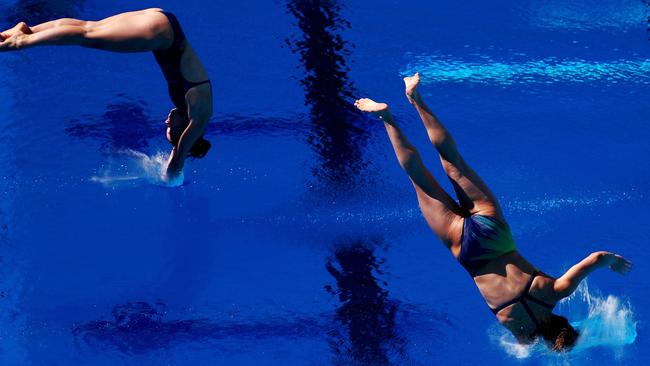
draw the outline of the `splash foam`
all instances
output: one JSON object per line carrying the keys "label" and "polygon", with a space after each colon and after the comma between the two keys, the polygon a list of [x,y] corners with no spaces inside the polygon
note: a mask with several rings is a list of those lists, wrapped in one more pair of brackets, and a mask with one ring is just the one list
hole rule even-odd
{"label": "splash foam", "polygon": [[167,154],[160,152],[150,156],[140,152],[128,149],[120,151],[111,158],[101,175],[97,175],[90,177],[91,181],[97,182],[109,188],[117,188],[138,186],[144,184],[150,184],[168,187],[177,187],[182,185],[184,180],[183,173],[171,180],[165,177],[164,173],[167,165]]}
{"label": "splash foam", "polygon": [[610,295],[605,298],[593,294],[588,291],[588,287],[585,283],[572,298],[567,299],[567,304],[574,300],[574,298],[580,297],[584,303],[588,304],[588,317],[582,321],[571,323],[581,334],[579,340],[574,348],[574,352],[578,352],[596,346],[601,346],[618,347],[631,344],[635,341],[637,334],[636,326],[637,322],[634,319],[634,314],[629,303],[624,303],[616,296]]}

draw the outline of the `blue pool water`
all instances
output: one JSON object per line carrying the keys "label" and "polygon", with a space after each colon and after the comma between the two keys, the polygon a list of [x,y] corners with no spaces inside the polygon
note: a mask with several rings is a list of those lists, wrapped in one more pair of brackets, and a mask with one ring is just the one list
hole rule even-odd
{"label": "blue pool water", "polygon": [[[646,2],[630,0],[436,1],[332,1],[298,0],[219,2],[195,1],[4,0],[0,2],[0,23],[4,29],[19,20],[35,23],[62,16],[93,19],[145,7],[163,7],[176,13],[211,75],[215,89],[215,112],[208,136],[215,147],[205,159],[188,163],[182,187],[160,187],[155,174],[168,147],[162,123],[171,105],[159,70],[150,54],[122,55],[77,48],[39,48],[0,57],[0,365],[434,365],[445,364],[530,365],[645,364],[650,357],[646,321],[650,316],[649,196],[650,66]],[[386,102],[439,180],[449,188],[418,118],[404,98],[401,76],[420,70],[424,96],[454,134],[465,156],[499,196],[521,252],[543,270],[556,276],[592,251],[605,249],[625,254],[636,266],[625,279],[605,270],[593,274],[577,294],[557,308],[589,334],[573,353],[557,357],[538,347],[517,347],[498,325],[469,278],[424,224],[407,177],[399,169],[380,122],[354,112],[350,102],[365,95]]]}

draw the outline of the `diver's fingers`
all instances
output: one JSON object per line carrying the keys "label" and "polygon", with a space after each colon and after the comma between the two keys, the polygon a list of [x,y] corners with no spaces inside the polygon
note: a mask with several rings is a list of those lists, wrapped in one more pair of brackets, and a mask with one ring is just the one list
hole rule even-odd
{"label": "diver's fingers", "polygon": [[624,260],[623,263],[623,267],[627,270],[625,271],[630,271],[632,269],[633,265],[633,263],[627,260]]}
{"label": "diver's fingers", "polygon": [[631,265],[633,263],[621,255],[617,254],[615,256],[625,264],[627,265]]}
{"label": "diver's fingers", "polygon": [[630,272],[632,268],[631,264],[625,263],[621,269],[621,273],[624,274],[626,274]]}

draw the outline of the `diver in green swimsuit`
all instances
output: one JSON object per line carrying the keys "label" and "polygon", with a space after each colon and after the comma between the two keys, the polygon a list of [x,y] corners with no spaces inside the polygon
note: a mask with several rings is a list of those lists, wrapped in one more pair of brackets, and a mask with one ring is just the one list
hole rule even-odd
{"label": "diver in green swimsuit", "polygon": [[573,293],[581,281],[597,268],[607,267],[621,274],[628,273],[632,264],[621,256],[604,251],[592,253],[557,279],[538,271],[536,267],[523,258],[517,249],[508,226],[495,196],[461,156],[451,135],[427,106],[418,92],[419,73],[404,79],[406,86],[406,96],[420,116],[425,126],[430,140],[438,152],[443,168],[450,179],[458,199],[458,203],[441,187],[424,165],[418,152],[396,124],[386,104],[366,99],[357,100],[354,105],[362,111],[373,113],[382,119],[400,164],[408,175],[415,189],[421,210],[430,227],[472,277],[481,294],[499,321],[523,344],[529,344],[541,336],[554,351],[564,351],[573,346],[579,335],[566,318],[552,313],[553,308],[557,302]]}

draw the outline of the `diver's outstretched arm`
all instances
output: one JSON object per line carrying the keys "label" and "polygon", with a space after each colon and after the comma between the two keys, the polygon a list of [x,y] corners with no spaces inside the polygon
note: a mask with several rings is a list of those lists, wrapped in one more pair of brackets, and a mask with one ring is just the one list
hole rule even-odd
{"label": "diver's outstretched arm", "polygon": [[416,191],[422,211],[430,227],[444,242],[448,247],[455,238],[453,233],[454,225],[459,222],[461,210],[457,203],[453,199],[438,183],[425,166],[418,152],[395,122],[390,111],[385,103],[376,103],[368,98],[356,100],[355,105],[359,110],[375,114],[383,121],[390,140],[400,165],[408,175]]}
{"label": "diver's outstretched arm", "polygon": [[557,296],[557,300],[570,296],[577,288],[581,281],[585,279],[588,275],[597,269],[605,267],[609,267],[613,271],[623,275],[630,271],[632,266],[631,262],[619,255],[603,251],[599,251],[591,254],[580,262],[573,266],[563,275],[554,282],[554,291]]}
{"label": "diver's outstretched arm", "polygon": [[497,199],[487,186],[478,175],[465,161],[457,148],[456,143],[450,133],[425,103],[418,90],[420,78],[417,72],[414,76],[404,78],[406,90],[406,95],[410,103],[414,106],[422,120],[427,132],[430,141],[438,152],[443,168],[450,179],[462,207],[468,214],[480,214],[502,218],[501,211]]}
{"label": "diver's outstretched arm", "polygon": [[156,8],[120,14],[98,21],[87,21],[65,18],[30,27],[24,23],[20,23],[13,28],[0,34],[0,51],[9,51],[44,45],[74,45],[116,52],[145,52],[165,48],[172,42],[173,36],[167,17]]}

